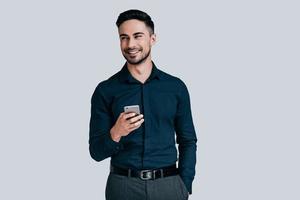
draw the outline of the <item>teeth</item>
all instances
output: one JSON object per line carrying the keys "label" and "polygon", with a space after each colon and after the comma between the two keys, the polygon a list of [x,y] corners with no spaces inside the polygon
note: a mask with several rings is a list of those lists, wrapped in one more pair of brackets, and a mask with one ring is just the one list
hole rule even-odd
{"label": "teeth", "polygon": [[135,51],[133,52],[129,51],[128,53],[130,54],[134,54],[138,52],[139,51]]}

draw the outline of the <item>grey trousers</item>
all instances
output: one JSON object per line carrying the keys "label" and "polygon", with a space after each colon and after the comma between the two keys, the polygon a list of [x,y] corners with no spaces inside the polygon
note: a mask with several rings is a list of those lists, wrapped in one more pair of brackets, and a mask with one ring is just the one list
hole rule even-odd
{"label": "grey trousers", "polygon": [[178,175],[155,179],[156,180],[141,180],[140,178],[123,176],[110,173],[108,177],[106,185],[105,194],[106,200],[187,200],[189,195],[189,194],[180,176]]}

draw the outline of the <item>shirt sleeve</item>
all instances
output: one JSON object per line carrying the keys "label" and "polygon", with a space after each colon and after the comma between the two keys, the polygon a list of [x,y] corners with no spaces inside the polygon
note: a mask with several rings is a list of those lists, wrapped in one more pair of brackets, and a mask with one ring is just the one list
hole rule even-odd
{"label": "shirt sleeve", "polygon": [[175,119],[175,129],[177,137],[176,136],[176,141],[178,144],[179,156],[179,160],[178,164],[179,170],[180,175],[188,190],[191,195],[192,193],[192,182],[194,178],[195,174],[196,156],[196,151],[197,147],[196,145],[197,139],[193,123],[191,109],[189,93],[187,88],[185,84],[181,81],[181,91],[179,97]]}
{"label": "shirt sleeve", "polygon": [[121,143],[113,141],[110,134],[110,130],[113,125],[112,116],[107,99],[103,93],[103,88],[102,90],[99,84],[96,88],[92,96],[91,101],[91,114],[89,128],[89,151],[92,158],[96,161],[100,161],[115,154],[120,151],[123,147]]}

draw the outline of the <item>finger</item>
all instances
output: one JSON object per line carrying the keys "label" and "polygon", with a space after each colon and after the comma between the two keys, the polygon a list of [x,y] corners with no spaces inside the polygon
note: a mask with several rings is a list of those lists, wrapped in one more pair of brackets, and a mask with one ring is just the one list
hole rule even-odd
{"label": "finger", "polygon": [[126,119],[133,117],[137,114],[133,112],[129,112],[131,113],[124,113],[123,118]]}
{"label": "finger", "polygon": [[121,112],[118,118],[122,118],[123,117],[125,113],[123,112]]}
{"label": "finger", "polygon": [[130,129],[129,128],[129,132],[131,132],[139,128],[140,126],[141,128],[141,124],[139,124],[139,125]]}
{"label": "finger", "polygon": [[139,128],[140,126],[141,128],[142,123],[136,126],[129,130],[132,131]]}
{"label": "finger", "polygon": [[139,125],[140,126],[130,128],[128,131],[129,133],[139,128],[141,126]]}
{"label": "finger", "polygon": [[128,128],[131,129],[133,129],[141,125],[144,121],[144,119],[140,119],[140,120],[134,123],[130,124]]}
{"label": "finger", "polygon": [[139,120],[143,118],[143,115],[141,114],[137,116],[129,119],[130,124],[131,123],[134,123]]}

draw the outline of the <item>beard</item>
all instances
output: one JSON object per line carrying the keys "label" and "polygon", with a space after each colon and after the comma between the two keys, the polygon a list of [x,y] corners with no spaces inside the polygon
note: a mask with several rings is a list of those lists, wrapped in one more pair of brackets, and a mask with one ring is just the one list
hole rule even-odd
{"label": "beard", "polygon": [[130,57],[126,52],[124,53],[123,54],[124,57],[129,64],[136,65],[143,63],[149,56],[151,52],[151,48],[149,48],[149,51],[142,55],[141,58],[138,59],[134,58],[130,58]]}

